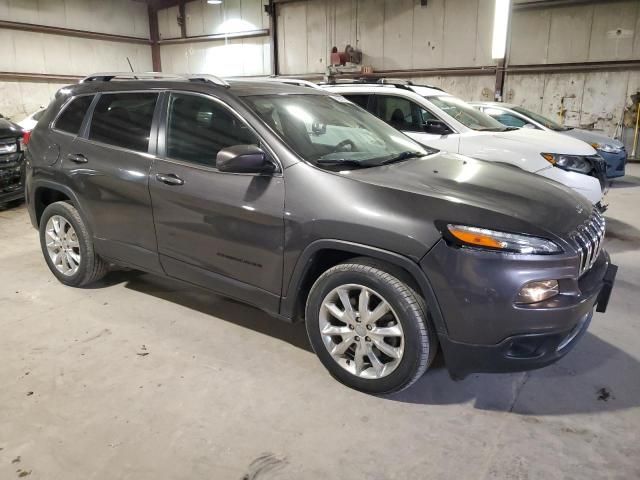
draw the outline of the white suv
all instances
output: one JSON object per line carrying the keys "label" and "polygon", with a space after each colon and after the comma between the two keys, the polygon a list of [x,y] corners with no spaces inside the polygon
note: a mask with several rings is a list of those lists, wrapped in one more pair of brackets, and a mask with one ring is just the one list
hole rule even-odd
{"label": "white suv", "polygon": [[437,88],[383,80],[376,83],[355,82],[320,85],[325,89],[343,96],[374,114],[418,142],[441,150],[458,153],[479,159],[505,163],[556,181],[577,191],[602,209],[605,180],[563,167],[568,163],[560,160],[569,157],[577,157],[593,165],[593,172],[604,172],[606,164],[592,147],[583,141],[551,132],[507,127],[463,101]]}

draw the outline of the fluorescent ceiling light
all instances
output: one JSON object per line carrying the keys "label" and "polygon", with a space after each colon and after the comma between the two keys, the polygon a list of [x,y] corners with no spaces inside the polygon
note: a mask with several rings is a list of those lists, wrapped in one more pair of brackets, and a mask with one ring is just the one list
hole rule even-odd
{"label": "fluorescent ceiling light", "polygon": [[207,0],[207,3],[210,4],[218,5],[223,3],[222,0]]}
{"label": "fluorescent ceiling light", "polygon": [[505,58],[507,35],[510,11],[510,0],[495,0],[495,6],[493,32],[492,45],[492,59],[501,59]]}

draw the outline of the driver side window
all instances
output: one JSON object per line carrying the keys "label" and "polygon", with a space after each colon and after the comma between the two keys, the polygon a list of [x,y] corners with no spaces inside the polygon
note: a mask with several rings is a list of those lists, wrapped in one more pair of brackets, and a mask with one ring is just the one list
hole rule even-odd
{"label": "driver side window", "polygon": [[170,98],[168,115],[166,148],[167,157],[199,164],[215,167],[217,154],[221,149],[237,145],[260,145],[259,139],[248,127],[227,109],[213,100],[197,95],[172,93]]}
{"label": "driver side window", "polygon": [[378,95],[376,105],[376,115],[390,125],[401,131],[408,131],[423,132],[423,116],[426,112],[419,106],[411,101],[401,97],[386,95]]}
{"label": "driver side window", "polygon": [[506,126],[521,128],[528,123],[526,121],[514,115],[501,111],[496,111],[492,112],[484,111],[487,113],[499,122]]}

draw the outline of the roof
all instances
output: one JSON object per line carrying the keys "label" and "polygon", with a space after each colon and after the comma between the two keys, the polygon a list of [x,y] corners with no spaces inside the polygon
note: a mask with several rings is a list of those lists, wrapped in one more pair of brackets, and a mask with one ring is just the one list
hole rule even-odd
{"label": "roof", "polygon": [[471,101],[470,104],[472,105],[493,106],[497,107],[512,108],[517,106],[515,104],[500,102],[478,101]]}
{"label": "roof", "polygon": [[334,89],[345,92],[348,91],[354,91],[363,92],[375,90],[394,90],[398,91],[407,90],[415,93],[424,97],[450,95],[437,87],[420,85],[406,84],[383,83],[371,82],[373,83],[359,82],[355,82],[353,83],[322,84],[321,86],[329,90]]}
{"label": "roof", "polygon": [[70,94],[74,95],[88,93],[147,90],[159,90],[172,89],[202,93],[210,93],[214,91],[240,97],[258,95],[303,94],[323,95],[328,94],[319,89],[266,80],[225,80],[225,85],[198,79],[193,80],[174,78],[169,79],[109,80],[94,80],[66,87],[61,90],[64,94]]}

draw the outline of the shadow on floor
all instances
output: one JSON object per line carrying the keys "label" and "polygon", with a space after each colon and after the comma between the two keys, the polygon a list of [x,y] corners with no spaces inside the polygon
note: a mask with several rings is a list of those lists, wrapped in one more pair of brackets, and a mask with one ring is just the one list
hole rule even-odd
{"label": "shadow on floor", "polygon": [[[511,412],[526,415],[560,415],[576,413],[593,413],[632,408],[640,405],[640,362],[616,347],[587,332],[572,352],[556,364],[534,372],[507,374],[474,374],[461,381],[452,381],[445,367],[442,355],[438,355],[428,373],[407,390],[393,396],[381,397],[389,401],[433,405],[472,403],[475,409]],[[167,278],[136,272],[113,272],[95,287],[124,283],[126,288],[178,304],[190,309],[216,317],[213,321],[223,320],[275,338],[312,353],[303,323],[290,324],[274,318],[255,308],[236,301],[223,298],[208,291]]]}
{"label": "shadow on floor", "polygon": [[230,299],[221,297],[209,291],[167,278],[133,271],[131,272],[113,272],[95,287],[127,282],[124,287],[184,306],[188,308],[278,339],[297,347],[312,352],[303,322],[293,324],[277,319],[249,305]]}
{"label": "shadow on floor", "polygon": [[[618,253],[631,250],[638,250],[640,247],[640,230],[634,226],[616,219],[614,218],[607,217],[606,237],[607,241],[606,248],[609,253]],[[619,240],[619,242],[615,242],[615,240]]]}
{"label": "shadow on floor", "polygon": [[625,188],[640,187],[640,177],[633,176],[629,175],[625,175],[625,176],[619,179],[612,179],[610,184],[610,188],[615,189]]}
{"label": "shadow on floor", "polygon": [[472,402],[475,408],[484,410],[505,411],[525,415],[561,415],[581,413],[595,413],[640,407],[640,362],[616,347],[588,332],[570,353],[555,364],[539,370],[509,374],[474,374],[461,381],[452,381],[442,363],[435,365],[413,387],[389,398],[394,401],[423,404],[446,405]]}

